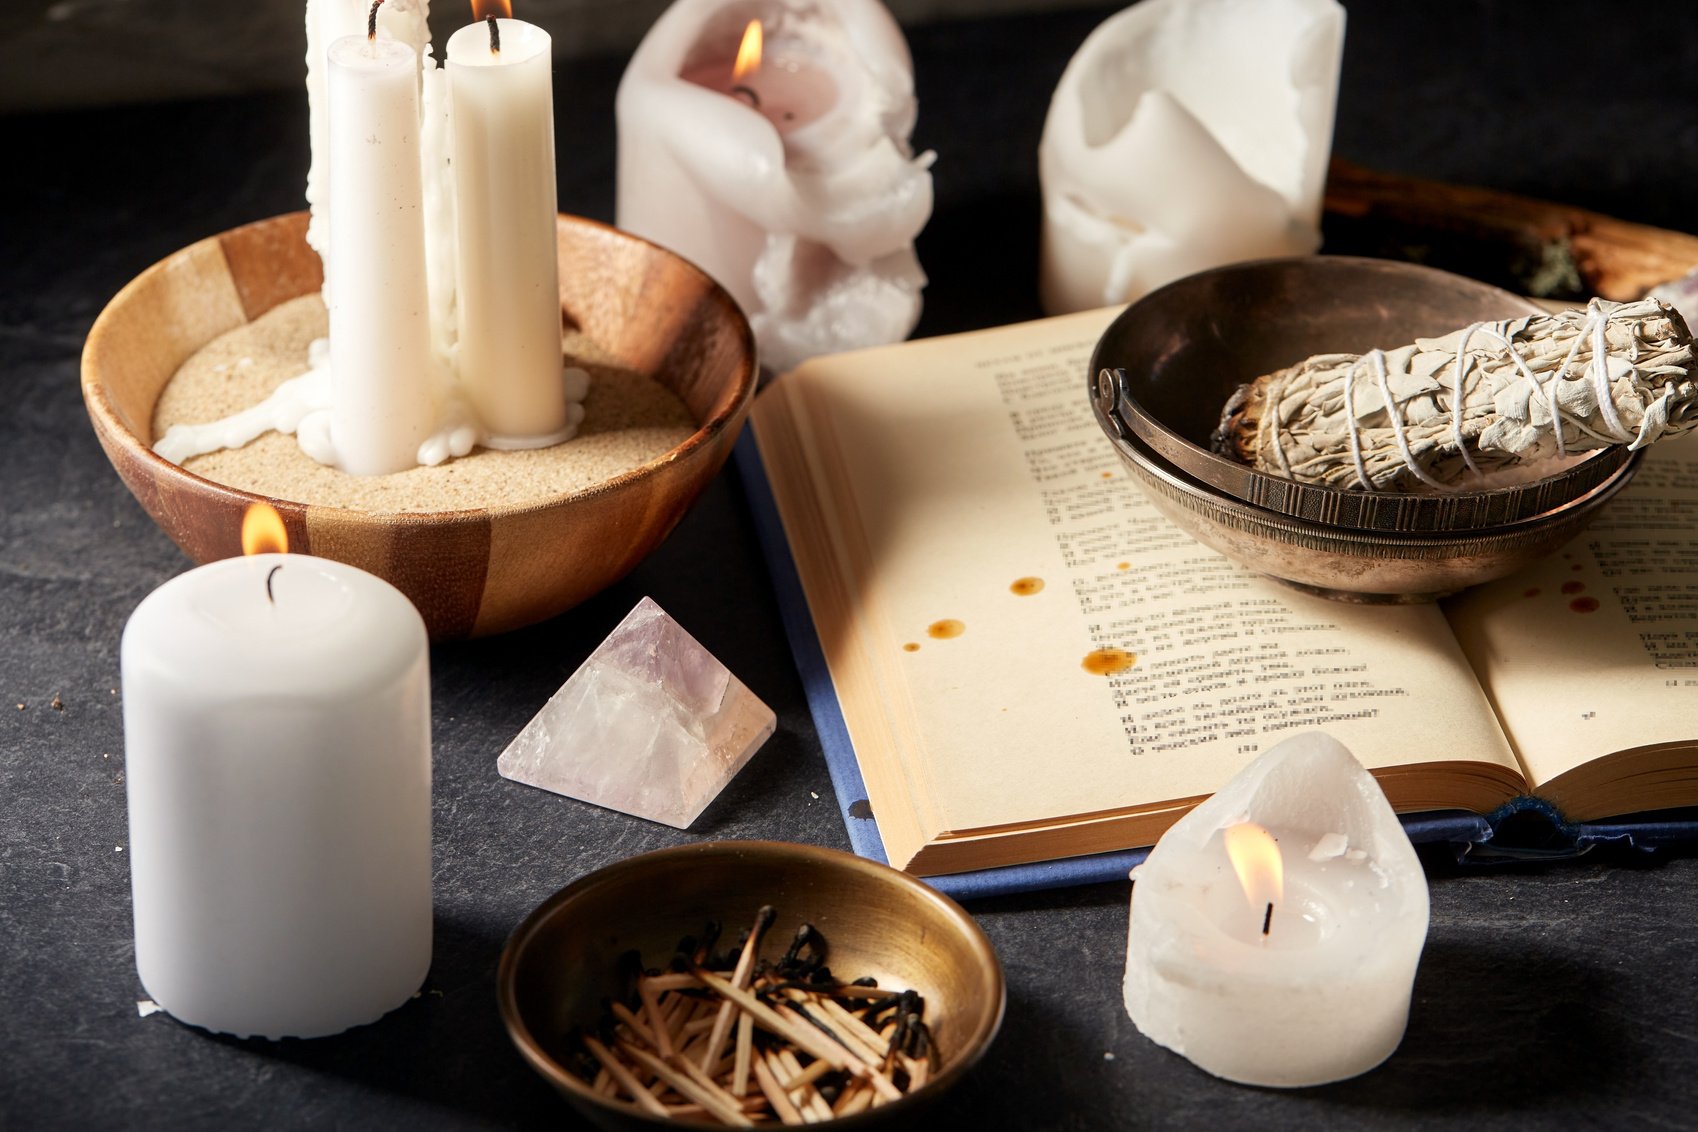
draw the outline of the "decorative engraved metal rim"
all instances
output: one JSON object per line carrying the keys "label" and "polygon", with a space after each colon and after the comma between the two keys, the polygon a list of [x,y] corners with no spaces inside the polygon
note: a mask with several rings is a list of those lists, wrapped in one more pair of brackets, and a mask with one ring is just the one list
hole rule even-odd
{"label": "decorative engraved metal rim", "polygon": [[1145,411],[1131,393],[1125,369],[1103,367],[1093,377],[1093,402],[1100,421],[1111,436],[1134,435],[1153,451],[1186,474],[1245,503],[1300,520],[1346,528],[1395,533],[1435,533],[1491,529],[1533,518],[1584,496],[1610,480],[1633,456],[1622,446],[1604,450],[1554,475],[1511,487],[1482,491],[1430,494],[1351,491],[1296,482],[1259,471],[1207,451],[1181,437]]}
{"label": "decorative engraved metal rim", "polygon": [[1123,461],[1145,485],[1175,503],[1224,528],[1271,539],[1312,551],[1369,558],[1438,561],[1500,554],[1546,542],[1554,528],[1579,521],[1581,514],[1605,503],[1630,482],[1644,454],[1631,452],[1612,475],[1583,495],[1529,518],[1484,530],[1391,533],[1352,529],[1305,520],[1221,495],[1177,469],[1135,436],[1110,436]]}

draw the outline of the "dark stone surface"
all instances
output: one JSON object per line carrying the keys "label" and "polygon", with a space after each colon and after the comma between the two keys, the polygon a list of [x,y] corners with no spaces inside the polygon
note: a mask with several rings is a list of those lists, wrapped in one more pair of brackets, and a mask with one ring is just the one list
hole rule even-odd
{"label": "dark stone surface", "polygon": [[[0,669],[0,1128],[529,1127],[572,1125],[571,1116],[507,1046],[493,1003],[494,964],[506,934],[542,898],[583,872],[635,852],[703,837],[773,837],[844,847],[846,840],[733,472],[728,470],[672,538],[624,583],[559,620],[508,637],[434,650],[437,953],[425,994],[378,1024],[320,1042],[249,1043],[215,1039],[158,1015],[139,1019],[130,922],[117,643],[126,617],[144,595],[187,564],[127,495],[96,446],[77,397],[77,352],[98,308],[140,268],[196,238],[298,206],[306,161],[304,100],[287,96],[0,120],[8,164],[0,199]],[[1086,1128],[1209,1125],[1228,1127],[1691,1127],[1698,1104],[1698,860],[1678,856],[1658,864],[1614,858],[1484,873],[1433,867],[1433,920],[1406,1043],[1387,1066],[1352,1083],[1287,1093],[1226,1086],[1139,1037],[1120,1004],[1127,891],[1125,884],[984,901],[973,909],[1004,957],[1011,997],[1004,1033],[953,1109],[966,1126]],[[1698,55],[1698,9],[1436,0],[1421,5],[1353,4],[1336,151],[1366,165],[1541,194],[1664,226],[1688,228],[1698,148],[1690,101]],[[500,747],[643,593],[656,598],[779,712],[779,734],[687,835],[504,782],[493,769]],[[939,149],[937,214],[920,250],[932,278],[923,333],[939,333],[1035,316],[1036,142],[1054,79],[1102,11],[935,27],[913,35],[923,112],[918,143]],[[559,74],[561,206],[611,218],[614,60]]]}

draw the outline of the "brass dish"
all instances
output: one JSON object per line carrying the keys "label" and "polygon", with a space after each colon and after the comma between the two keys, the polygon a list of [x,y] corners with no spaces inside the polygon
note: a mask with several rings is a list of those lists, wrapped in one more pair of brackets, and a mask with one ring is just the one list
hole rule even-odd
{"label": "brass dish", "polygon": [[1315,354],[1389,348],[1486,320],[1539,312],[1530,301],[1470,279],[1404,262],[1325,256],[1267,260],[1208,270],[1177,281],[1132,304],[1104,333],[1093,354],[1090,373],[1098,418],[1112,435],[1132,435],[1174,468],[1211,489],[1266,510],[1329,526],[1392,533],[1484,531],[1534,518],[1592,493],[1627,465],[1629,453],[1622,447],[1607,449],[1541,479],[1496,489],[1419,494],[1344,490],[1299,483],[1254,469],[1209,451],[1208,443],[1226,401],[1239,384]]}
{"label": "brass dish", "polygon": [[1603,483],[1578,499],[1521,522],[1471,531],[1400,534],[1366,531],[1301,519],[1247,504],[1184,474],[1134,436],[1113,438],[1120,456],[1158,511],[1196,540],[1252,570],[1321,596],[1360,603],[1402,604],[1427,602],[1471,586],[1506,576],[1551,553],[1576,536],[1595,515],[1632,478],[1642,454],[1635,453]]}
{"label": "brass dish", "polygon": [[927,1083],[899,1101],[831,1122],[853,1128],[891,1127],[909,1120],[957,1084],[988,1048],[1001,1022],[1006,997],[1000,964],[985,934],[958,905],[917,880],[886,866],[834,850],[777,842],[729,841],[680,846],[629,858],[579,879],[545,901],[516,929],[501,957],[497,978],[499,1007],[511,1039],[527,1062],[591,1122],[613,1130],[714,1126],[648,1116],[633,1104],[596,1094],[562,1064],[567,1037],[603,1017],[603,999],[619,985],[619,957],[634,947],[651,963],[665,962],[681,937],[698,931],[707,919],[719,920],[729,932],[752,921],[760,905],[771,904],[778,913],[763,954],[775,955],[803,921],[817,926],[830,947],[827,962],[840,977],[874,976],[882,987],[917,990],[926,1000],[926,1015],[943,1062]]}
{"label": "brass dish", "polygon": [[[392,582],[419,608],[434,640],[501,633],[558,615],[624,576],[668,535],[727,458],[751,400],[757,375],[752,334],[736,303],[711,278],[673,253],[605,225],[563,214],[557,228],[563,314],[628,369],[651,376],[683,399],[699,427],[686,441],[651,462],[589,488],[539,501],[433,513],[372,513],[269,498],[284,518],[291,549],[351,563]],[[153,410],[162,390],[184,360],[209,341],[286,301],[321,289],[321,263],[304,242],[304,212],[251,223],[184,248],[139,275],[108,304],[89,334],[82,362],[82,394],[99,440],[120,475],[147,513],[197,564],[240,554],[241,513],[260,496],[204,479],[151,452]]]}

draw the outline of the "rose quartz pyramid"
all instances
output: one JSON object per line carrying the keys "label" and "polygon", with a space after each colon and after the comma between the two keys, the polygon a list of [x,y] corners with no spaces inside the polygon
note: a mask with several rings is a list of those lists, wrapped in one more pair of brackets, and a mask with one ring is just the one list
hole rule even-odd
{"label": "rose quartz pyramid", "polygon": [[500,756],[497,768],[504,777],[682,829],[689,826],[775,730],[775,714],[651,599],[644,597],[557,692]]}

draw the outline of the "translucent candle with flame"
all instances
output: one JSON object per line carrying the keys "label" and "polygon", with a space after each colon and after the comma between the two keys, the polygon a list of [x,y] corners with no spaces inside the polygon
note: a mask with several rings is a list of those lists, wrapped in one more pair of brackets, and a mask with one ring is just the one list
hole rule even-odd
{"label": "translucent candle with flame", "polygon": [[213,562],[171,579],[143,600],[126,627],[121,647],[129,824],[137,967],[148,996],[181,1021],[237,1036],[314,1037],[370,1022],[409,999],[425,977],[431,956],[429,687],[426,631],[418,611],[391,585],[352,566],[286,551],[285,524],[273,509],[257,504],[244,531],[245,556]]}
{"label": "translucent candle with flame", "polygon": [[736,54],[729,64],[717,59],[697,60],[683,72],[684,80],[744,101],[774,125],[780,135],[791,135],[813,124],[833,108],[839,97],[838,85],[830,73],[813,64],[807,54],[769,55],[765,47],[764,27],[759,19],[751,19],[745,26]]}
{"label": "translucent candle with flame", "polygon": [[1377,1066],[1397,1048],[1405,1029],[1413,980],[1428,924],[1428,893],[1419,860],[1378,785],[1347,749],[1323,733],[1293,737],[1265,753],[1167,832],[1135,873],[1125,983],[1127,1010],[1141,1032],[1219,1077],[1250,1084],[1283,1087],[1315,1085],[1351,1077]]}
{"label": "translucent candle with flame", "polygon": [[645,37],[621,80],[616,106],[618,129],[617,224],[678,252],[705,270],[733,295],[751,322],[764,366],[779,373],[812,356],[900,340],[918,319],[923,278],[912,244],[932,211],[931,154],[913,155],[909,140],[917,112],[910,57],[899,27],[879,0],[675,0]]}

